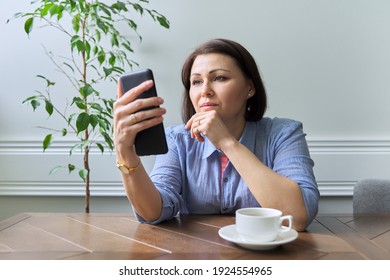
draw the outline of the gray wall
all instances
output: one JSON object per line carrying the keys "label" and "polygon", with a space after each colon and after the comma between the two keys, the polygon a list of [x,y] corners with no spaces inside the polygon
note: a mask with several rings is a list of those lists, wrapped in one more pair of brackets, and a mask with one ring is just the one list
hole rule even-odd
{"label": "gray wall", "polygon": [[[151,6],[168,17],[172,25],[170,30],[164,30],[145,18],[140,24],[140,32],[144,38],[142,44],[135,43],[136,54],[134,58],[140,65],[154,70],[158,91],[165,100],[167,111],[165,126],[181,123],[179,109],[181,96],[180,69],[185,57],[196,45],[210,38],[224,37],[239,41],[251,52],[257,61],[263,76],[269,97],[267,116],[286,117],[303,121],[312,156],[316,163],[315,170],[321,194],[320,213],[350,212],[353,187],[356,181],[367,177],[389,178],[390,154],[390,86],[388,82],[390,73],[390,2],[385,0],[298,0],[284,1],[246,0],[236,1],[214,0],[168,0],[164,1],[152,1]],[[0,220],[19,212],[36,211],[83,212],[83,185],[76,176],[68,176],[65,172],[47,176],[51,168],[68,162],[68,146],[74,140],[57,138],[52,149],[43,154],[40,145],[44,132],[36,126],[56,125],[59,121],[55,118],[48,120],[44,113],[32,113],[30,108],[21,105],[22,100],[43,88],[42,82],[34,77],[38,74],[45,75],[57,81],[58,87],[57,95],[66,95],[69,89],[62,77],[53,70],[53,66],[45,54],[41,44],[58,54],[67,51],[67,41],[61,36],[46,29],[35,30],[29,38],[24,34],[22,21],[16,20],[4,24],[16,12],[29,10],[29,1],[1,1],[0,33],[2,37],[0,47],[1,78],[0,99]],[[91,208],[92,212],[129,212],[130,208],[124,195],[113,155],[92,152],[93,182]],[[102,86],[102,91],[108,96],[115,96],[117,87],[113,84],[107,83]],[[142,159],[149,171],[153,163],[153,156]]]}

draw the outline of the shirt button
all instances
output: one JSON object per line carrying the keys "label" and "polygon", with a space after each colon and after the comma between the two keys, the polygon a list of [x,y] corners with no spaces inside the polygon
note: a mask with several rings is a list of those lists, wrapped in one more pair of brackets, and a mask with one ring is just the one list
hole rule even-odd
{"label": "shirt button", "polygon": [[227,181],[228,183],[228,178],[225,177],[223,181],[226,183]]}

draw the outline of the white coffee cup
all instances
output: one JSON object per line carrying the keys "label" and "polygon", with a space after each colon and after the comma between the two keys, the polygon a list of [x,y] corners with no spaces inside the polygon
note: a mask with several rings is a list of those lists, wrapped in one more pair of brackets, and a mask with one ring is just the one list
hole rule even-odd
{"label": "white coffee cup", "polygon": [[[268,208],[255,207],[251,208],[242,208],[236,211],[236,229],[242,239],[247,242],[269,242],[274,241],[277,237],[279,233],[284,232],[290,231],[292,229],[293,221],[293,217],[289,215],[282,216],[282,212],[276,209]],[[288,220],[288,226],[284,227],[282,224],[284,220]]]}

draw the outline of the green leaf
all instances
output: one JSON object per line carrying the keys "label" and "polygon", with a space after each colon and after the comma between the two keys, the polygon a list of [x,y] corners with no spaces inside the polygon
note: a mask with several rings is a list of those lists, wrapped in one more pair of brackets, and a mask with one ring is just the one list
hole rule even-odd
{"label": "green leaf", "polygon": [[77,133],[79,133],[86,130],[87,129],[89,124],[90,124],[90,115],[84,112],[82,114],[81,112],[77,118],[76,123]]}
{"label": "green leaf", "polygon": [[85,8],[84,3],[85,5],[85,1],[83,0],[78,0],[79,4],[79,8],[81,13],[84,13],[86,9]]}
{"label": "green leaf", "polygon": [[25,32],[29,35],[31,32],[32,31],[34,18],[32,17],[28,18],[25,22],[24,27]]}
{"label": "green leaf", "polygon": [[51,17],[52,17],[56,15],[57,15],[57,20],[60,20],[62,18],[63,14],[64,7],[61,5],[57,5],[53,3],[48,11],[49,11]]}
{"label": "green leaf", "polygon": [[100,112],[102,112],[104,110],[101,106],[100,104],[96,103],[92,103],[91,105],[91,109],[92,108]]}
{"label": "green leaf", "polygon": [[86,58],[88,60],[90,59],[91,47],[91,46],[87,40],[84,45],[85,46]]}
{"label": "green leaf", "polygon": [[40,102],[36,100],[31,100],[31,103],[30,103],[33,108],[33,112],[34,111],[40,106]]}
{"label": "green leaf", "polygon": [[102,119],[99,119],[99,127],[105,131],[108,130],[107,120],[104,119],[104,118],[100,118]]}
{"label": "green leaf", "polygon": [[51,175],[57,172],[64,167],[62,166],[57,166],[53,168],[49,173],[49,175]]}
{"label": "green leaf", "polygon": [[75,166],[72,164],[68,164],[68,170],[69,174],[73,171],[75,170]]}
{"label": "green leaf", "polygon": [[104,148],[102,144],[98,143],[96,143],[97,146],[100,150],[103,155],[104,152]]}
{"label": "green leaf", "polygon": [[110,135],[104,132],[101,133],[104,138],[105,141],[109,147],[112,152],[114,146],[113,144],[113,141]]}
{"label": "green leaf", "polygon": [[101,3],[99,3],[99,7],[107,16],[111,17],[111,13],[110,13],[109,9],[107,9],[105,4]]}
{"label": "green leaf", "polygon": [[95,55],[98,53],[99,49],[96,45],[95,45],[92,50],[94,56]]}
{"label": "green leaf", "polygon": [[116,34],[113,34],[111,38],[111,46],[119,46],[119,42]]}
{"label": "green leaf", "polygon": [[65,62],[62,63],[71,69],[70,70],[74,73],[75,72],[73,67],[69,64]]}
{"label": "green leaf", "polygon": [[168,29],[170,28],[170,24],[169,22],[165,17],[161,16],[157,16],[157,19],[161,26],[162,26]]}
{"label": "green leaf", "polygon": [[113,68],[109,68],[103,67],[103,69],[105,73],[105,77],[107,77],[111,75],[113,71]]}
{"label": "green leaf", "polygon": [[76,105],[79,109],[84,110],[86,109],[86,105],[84,100],[79,97],[74,97],[71,105],[76,104]]}
{"label": "green leaf", "polygon": [[48,136],[47,134],[43,141],[43,151],[44,151],[51,145],[52,139],[52,134],[48,134]]}
{"label": "green leaf", "polygon": [[41,96],[31,96],[29,97],[22,102],[22,104],[26,103],[27,102],[31,102],[31,100],[35,100],[39,98]]}
{"label": "green leaf", "polygon": [[95,37],[95,38],[97,42],[100,42],[101,38],[101,34],[99,30],[95,30],[95,34],[96,32]]}
{"label": "green leaf", "polygon": [[79,172],[80,179],[81,178],[84,180],[82,181],[86,181],[88,175],[88,171],[85,169],[81,169]]}
{"label": "green leaf", "polygon": [[87,97],[93,93],[94,91],[93,87],[92,87],[88,85],[85,86],[81,88],[80,89],[80,93],[84,98]]}
{"label": "green leaf", "polygon": [[74,46],[75,46],[76,42],[81,40],[79,35],[75,35],[73,36],[72,36],[71,40],[72,50]]}
{"label": "green leaf", "polygon": [[132,29],[136,30],[138,26],[137,26],[136,22],[132,21],[134,20],[129,19],[127,22],[127,23],[130,27]]}
{"label": "green leaf", "polygon": [[82,148],[80,143],[77,144],[75,144],[70,150],[69,155],[72,155],[75,149],[76,150],[78,148],[80,148],[81,151]]}
{"label": "green leaf", "polygon": [[58,13],[58,6],[54,4],[53,4],[50,9],[49,12],[51,16],[52,16]]}
{"label": "green leaf", "polygon": [[144,10],[141,5],[137,4],[133,4],[133,8],[142,15],[143,14],[143,10]]}
{"label": "green leaf", "polygon": [[89,142],[86,140],[79,143],[78,143],[74,145],[73,146],[70,150],[69,152],[69,156],[70,154],[71,156],[76,149],[80,149],[81,154],[82,153],[88,145]]}
{"label": "green leaf", "polygon": [[79,40],[80,41],[76,41],[76,45],[78,52],[82,52],[86,51],[87,47],[85,45],[83,41]]}
{"label": "green leaf", "polygon": [[41,98],[41,96],[31,96],[29,97],[22,102],[22,104],[24,104],[28,102],[32,107],[34,112],[40,105],[40,102],[37,100]]}
{"label": "green leaf", "polygon": [[99,50],[98,56],[97,58],[100,64],[102,64],[105,60],[105,56],[106,56],[104,51],[102,49],[100,52]]}
{"label": "green leaf", "polygon": [[64,128],[62,130],[62,136],[66,136],[67,134],[67,130],[68,129]]}
{"label": "green leaf", "polygon": [[53,108],[54,108],[52,103],[48,100],[45,100],[46,105],[45,108],[47,112],[49,115],[50,117],[53,113]]}
{"label": "green leaf", "polygon": [[90,124],[91,124],[94,129],[99,122],[99,117],[97,115],[93,114],[91,114],[90,117]]}
{"label": "green leaf", "polygon": [[110,58],[109,59],[109,63],[111,66],[115,66],[116,62],[116,58],[114,54],[111,54]]}
{"label": "green leaf", "polygon": [[58,8],[57,16],[57,20],[60,20],[63,16],[64,6],[60,5]]}
{"label": "green leaf", "polygon": [[72,25],[75,32],[76,33],[78,33],[80,28],[80,14],[78,14],[74,16],[72,20]]}
{"label": "green leaf", "polygon": [[[122,10],[127,11],[126,5],[122,2],[120,1],[116,1],[118,2],[112,5],[111,6],[112,9],[117,10],[118,10],[118,12]],[[142,7],[138,4],[132,4],[133,6],[136,5],[142,9]]]}
{"label": "green leaf", "polygon": [[109,113],[111,113],[113,109],[113,107],[115,100],[111,99],[104,99],[103,97],[102,101],[103,100],[106,110]]}
{"label": "green leaf", "polygon": [[77,4],[76,1],[72,1],[74,0],[70,1],[70,10],[73,11],[75,10]]}
{"label": "green leaf", "polygon": [[86,47],[84,43],[81,39],[80,36],[76,35],[71,38],[71,50],[73,51],[75,47],[77,48],[78,52],[81,52],[86,51]]}
{"label": "green leaf", "polygon": [[68,125],[70,125],[77,114],[75,113],[71,114],[70,114],[67,120]]}
{"label": "green leaf", "polygon": [[49,87],[55,85],[55,82],[50,81],[49,79],[42,75],[37,75],[36,77],[43,79],[47,82],[47,87]]}
{"label": "green leaf", "polygon": [[134,52],[134,51],[131,47],[131,46],[129,42],[127,43],[123,43],[122,46],[128,50],[130,52]]}
{"label": "green leaf", "polygon": [[106,23],[105,23],[102,21],[98,19],[97,22],[97,26],[102,30],[104,34],[107,34],[109,29],[109,28]]}
{"label": "green leaf", "polygon": [[48,12],[54,4],[50,3],[46,3],[40,10],[40,15],[42,19],[44,17],[47,16]]}

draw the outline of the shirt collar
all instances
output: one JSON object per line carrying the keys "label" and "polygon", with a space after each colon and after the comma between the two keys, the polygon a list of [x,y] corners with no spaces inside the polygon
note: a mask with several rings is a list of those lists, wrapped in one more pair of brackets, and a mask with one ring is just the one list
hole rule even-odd
{"label": "shirt collar", "polygon": [[[254,151],[255,141],[256,129],[256,122],[246,122],[244,130],[239,142],[245,146],[251,151]],[[217,152],[221,153],[221,151],[214,146],[208,139],[209,138],[205,137],[204,145],[203,157],[201,158],[207,158],[210,156],[215,152]]]}

